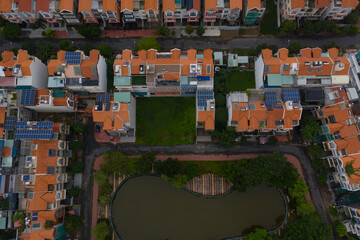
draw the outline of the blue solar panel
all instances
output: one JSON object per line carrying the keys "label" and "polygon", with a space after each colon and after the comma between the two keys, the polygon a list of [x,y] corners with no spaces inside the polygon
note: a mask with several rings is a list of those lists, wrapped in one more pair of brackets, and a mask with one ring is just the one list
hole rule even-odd
{"label": "blue solar panel", "polygon": [[27,139],[32,140],[39,139],[48,140],[52,139],[53,135],[53,130],[42,130],[44,129],[39,130],[21,129],[22,130],[17,130],[16,129],[14,138],[17,139]]}
{"label": "blue solar panel", "polygon": [[283,89],[283,100],[284,102],[289,101],[300,102],[300,93],[299,89]]}
{"label": "blue solar panel", "polygon": [[109,111],[111,107],[111,102],[107,102],[106,105],[105,111]]}
{"label": "blue solar panel", "polygon": [[202,91],[197,91],[197,105],[202,107],[206,107],[207,105],[207,100],[212,100],[214,99],[214,95],[213,91],[201,90]]}
{"label": "blue solar panel", "polygon": [[276,105],[272,107],[275,109],[283,109],[283,106],[281,105]]}
{"label": "blue solar panel", "polygon": [[23,175],[23,180],[26,181],[30,180],[30,175]]}
{"label": "blue solar panel", "polygon": [[43,122],[37,122],[36,125],[32,128],[43,129],[52,129],[53,127],[53,122],[49,122],[45,121]]}
{"label": "blue solar panel", "polygon": [[65,60],[67,64],[80,64],[81,60],[81,53],[79,52],[66,52],[65,55]]}
{"label": "blue solar panel", "polygon": [[34,105],[35,99],[35,94],[36,90],[34,89],[24,89],[26,90],[22,90],[21,97],[21,105]]}
{"label": "blue solar panel", "polygon": [[23,121],[19,121],[15,123],[15,128],[18,129],[25,129],[30,127],[28,125],[27,122]]}
{"label": "blue solar panel", "polygon": [[186,9],[189,10],[193,8],[193,0],[187,0],[186,3]]}
{"label": "blue solar panel", "polygon": [[98,103],[105,102],[109,102],[110,100],[110,94],[97,94],[96,97],[96,102],[100,102]]}
{"label": "blue solar panel", "polygon": [[13,130],[15,128],[15,124],[16,116],[9,116],[5,118],[5,124],[4,129],[7,130]]}
{"label": "blue solar panel", "polygon": [[276,92],[265,92],[265,104],[268,105],[276,105],[277,103],[277,101]]}
{"label": "blue solar panel", "polygon": [[208,76],[197,76],[197,81],[210,81],[210,77]]}
{"label": "blue solar panel", "polygon": [[38,219],[38,212],[33,212],[32,215],[32,221],[37,221]]}

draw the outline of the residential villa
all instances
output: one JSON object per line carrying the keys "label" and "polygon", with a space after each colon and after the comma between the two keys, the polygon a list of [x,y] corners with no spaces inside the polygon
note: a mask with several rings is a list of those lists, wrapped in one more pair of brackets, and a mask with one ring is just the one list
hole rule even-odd
{"label": "residential villa", "polygon": [[268,49],[264,49],[255,61],[255,71],[256,89],[271,87],[288,87],[292,86],[297,87],[319,87],[339,85],[345,85],[349,84],[349,79],[350,61],[345,57],[339,56],[339,52],[337,48],[332,48],[325,52],[324,54],[320,48],[309,48],[301,49],[299,55],[294,57],[289,57],[289,53],[288,49],[283,48],[278,50],[277,56],[273,56],[272,50]]}
{"label": "residential villa", "polygon": [[[300,94],[298,89],[282,89],[282,98],[280,98],[280,91],[278,90],[267,91],[257,94],[253,91],[249,97],[247,93],[243,92],[232,92],[227,95],[227,101],[226,105],[228,110],[228,126],[234,127],[236,132],[285,132],[290,132],[294,127],[299,126],[302,113],[302,107],[300,103]],[[265,101],[262,100],[264,95],[265,97]]]}
{"label": "residential villa", "polygon": [[15,89],[30,88],[47,88],[47,71],[46,66],[41,60],[36,57],[30,56],[27,51],[23,50],[19,50],[16,57],[12,51],[3,51],[2,56],[2,60],[0,63],[0,83],[2,87]]}
{"label": "residential villa", "polygon": [[57,59],[51,59],[48,64],[47,67],[49,75],[47,85],[43,87],[44,89],[48,87],[51,88],[65,88],[65,89],[73,92],[92,93],[105,93],[107,90],[107,76],[106,70],[107,68],[105,59],[98,50],[91,50],[88,57],[82,51],[68,52],[61,50],[57,54]]}
{"label": "residential villa", "polygon": [[37,20],[36,3],[35,1],[7,0],[1,0],[0,3],[0,15],[6,20],[13,23],[20,23],[18,24],[25,22],[26,24],[30,24],[35,22]]}
{"label": "residential villa", "polygon": [[200,0],[169,0],[167,1],[163,1],[163,7],[164,23],[168,26],[182,26],[185,24],[196,25],[199,23],[199,19],[201,14],[200,5]]}
{"label": "residential villa", "polygon": [[[78,7],[78,11],[81,15],[80,16],[81,22],[85,23],[98,23],[97,16],[99,17],[98,8],[99,10],[99,1],[95,0],[79,0]],[[94,14],[97,13],[96,15]]]}
{"label": "residential villa", "polygon": [[266,7],[266,1],[264,0],[258,0],[252,1],[248,0],[244,0],[243,5],[243,14],[242,12],[243,18],[243,24],[246,25],[250,25],[259,24],[260,21],[265,11]]}
{"label": "residential villa", "polygon": [[77,17],[78,2],[73,0],[60,0],[60,5],[59,12],[62,17],[64,20],[66,25],[76,25],[80,24],[80,22]]}

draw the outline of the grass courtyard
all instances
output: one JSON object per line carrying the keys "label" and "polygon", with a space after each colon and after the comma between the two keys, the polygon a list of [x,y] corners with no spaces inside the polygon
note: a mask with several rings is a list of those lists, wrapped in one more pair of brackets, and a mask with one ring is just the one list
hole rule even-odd
{"label": "grass courtyard", "polygon": [[249,89],[255,88],[255,78],[254,71],[237,71],[233,70],[228,72],[228,75],[226,85],[227,92],[240,91],[245,91]]}
{"label": "grass courtyard", "polygon": [[196,136],[196,113],[195,98],[173,97],[155,97],[151,98],[137,98],[136,121],[136,144],[157,145],[168,145],[187,144],[195,142]]}

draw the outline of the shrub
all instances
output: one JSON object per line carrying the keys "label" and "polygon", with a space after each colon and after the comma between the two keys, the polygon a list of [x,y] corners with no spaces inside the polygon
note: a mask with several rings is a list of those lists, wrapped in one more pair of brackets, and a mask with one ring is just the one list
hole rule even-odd
{"label": "shrub", "polygon": [[274,136],[271,136],[268,141],[269,144],[277,144],[278,143],[278,139]]}
{"label": "shrub", "polygon": [[198,26],[196,32],[199,37],[202,37],[205,32],[205,30],[203,26]]}
{"label": "shrub", "polygon": [[289,47],[289,53],[292,54],[298,54],[300,51],[302,47],[302,46],[299,42],[293,41],[294,42],[290,42]]}
{"label": "shrub", "polygon": [[101,30],[98,25],[94,24],[80,24],[77,29],[78,33],[87,38],[95,39],[99,37],[101,34]]}
{"label": "shrub", "polygon": [[280,32],[283,33],[291,33],[295,32],[297,27],[297,23],[294,21],[286,19],[286,20],[283,21],[281,27]]}
{"label": "shrub", "polygon": [[95,226],[92,230],[92,234],[95,235],[96,240],[105,240],[109,234],[110,233],[108,224],[104,221],[102,221],[95,225]]}
{"label": "shrub", "polygon": [[72,174],[78,173],[82,173],[83,167],[83,163],[80,161],[72,161],[72,162],[69,167],[69,171],[68,172]]}
{"label": "shrub", "polygon": [[48,38],[52,38],[56,35],[54,35],[54,31],[50,29],[47,29],[43,31],[42,34],[43,36]]}
{"label": "shrub", "polygon": [[83,218],[81,216],[77,215],[70,215],[65,218],[65,227],[66,231],[72,235],[81,229],[83,222]]}
{"label": "shrub", "polygon": [[185,32],[189,35],[193,33],[194,31],[194,29],[192,25],[186,25],[185,30]]}
{"label": "shrub", "polygon": [[184,171],[183,171],[185,175],[186,175],[188,180],[190,180],[199,175],[200,173],[198,164],[197,164],[193,162],[187,162],[184,168]]}
{"label": "shrub", "polygon": [[72,46],[69,40],[62,40],[59,44],[59,50],[70,51],[74,51],[77,49],[73,46]]}
{"label": "shrub", "polygon": [[105,57],[106,59],[110,59],[113,55],[113,49],[109,46],[104,44],[100,44],[102,45],[99,45],[97,49],[99,50],[101,55]]}
{"label": "shrub", "polygon": [[155,37],[151,36],[152,37],[144,37],[140,39],[137,43],[137,51],[145,49],[143,50],[155,49],[159,51],[160,51],[160,45],[158,41],[157,41]]}
{"label": "shrub", "polygon": [[168,36],[170,34],[170,30],[166,25],[162,24],[158,26],[157,31],[160,35],[164,36]]}
{"label": "shrub", "polygon": [[21,49],[29,51],[28,52],[28,54],[32,55],[36,55],[38,47],[34,41],[26,41],[22,43],[21,48]]}
{"label": "shrub", "polygon": [[347,234],[347,230],[345,226],[339,221],[338,220],[335,224],[335,230],[337,235],[341,238],[346,236]]}
{"label": "shrub", "polygon": [[80,134],[84,132],[85,128],[84,124],[80,123],[81,122],[77,122],[72,125],[72,129],[74,130],[76,134]]}
{"label": "shrub", "polygon": [[81,192],[81,188],[79,187],[74,187],[69,189],[68,189],[66,193],[67,193],[67,197],[80,197]]}
{"label": "shrub", "polygon": [[0,33],[3,38],[11,40],[14,39],[19,38],[22,34],[22,32],[18,24],[12,23],[7,22],[2,28],[1,33]]}
{"label": "shrub", "polygon": [[325,173],[321,172],[318,176],[319,183],[323,185],[326,184],[327,180],[327,175]]}

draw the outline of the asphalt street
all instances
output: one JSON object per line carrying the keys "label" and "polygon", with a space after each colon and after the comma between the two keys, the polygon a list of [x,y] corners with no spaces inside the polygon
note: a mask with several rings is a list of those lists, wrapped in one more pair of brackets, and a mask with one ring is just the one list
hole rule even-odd
{"label": "asphalt street", "polygon": [[311,161],[307,155],[307,150],[304,146],[286,145],[260,145],[240,144],[228,149],[223,148],[219,145],[215,144],[197,144],[170,146],[148,146],[132,144],[105,145],[97,143],[94,139],[94,130],[93,125],[90,124],[86,126],[86,130],[84,134],[84,145],[83,158],[84,164],[82,194],[82,203],[81,207],[84,223],[82,230],[82,239],[90,239],[91,231],[92,188],[93,178],[93,164],[96,158],[107,152],[114,151],[120,151],[127,155],[137,155],[151,151],[156,154],[161,154],[165,155],[170,154],[240,154],[257,153],[255,154],[281,152],[293,155],[299,159],[301,163],[306,181],[308,185],[310,194],[315,206],[316,211],[322,214],[326,223],[331,223],[331,219],[323,200],[321,193],[321,189],[314,171],[311,165]]}
{"label": "asphalt street", "polygon": [[[169,50],[173,48],[185,49],[194,48],[199,50],[209,48],[216,50],[245,49],[255,48],[258,44],[274,44],[280,47],[288,47],[289,43],[293,41],[296,41],[300,43],[304,46],[313,47],[321,47],[326,44],[332,43],[334,41],[342,48],[360,48],[360,34],[353,36],[318,36],[304,37],[300,36],[262,37],[250,37],[238,38],[230,40],[221,40],[218,38],[202,38],[204,39],[192,38],[175,39],[171,38],[159,38],[158,40],[163,50]],[[70,39],[77,48],[81,48],[90,43],[96,47],[101,44],[105,44],[111,46],[116,52],[126,49],[136,49],[136,43],[140,38],[101,38],[96,40],[82,39]],[[0,50],[16,48],[20,48],[23,41],[32,41],[40,43],[42,39],[19,39],[14,41],[10,41],[0,38]],[[62,39],[51,39],[46,41],[52,42],[56,47]]]}

